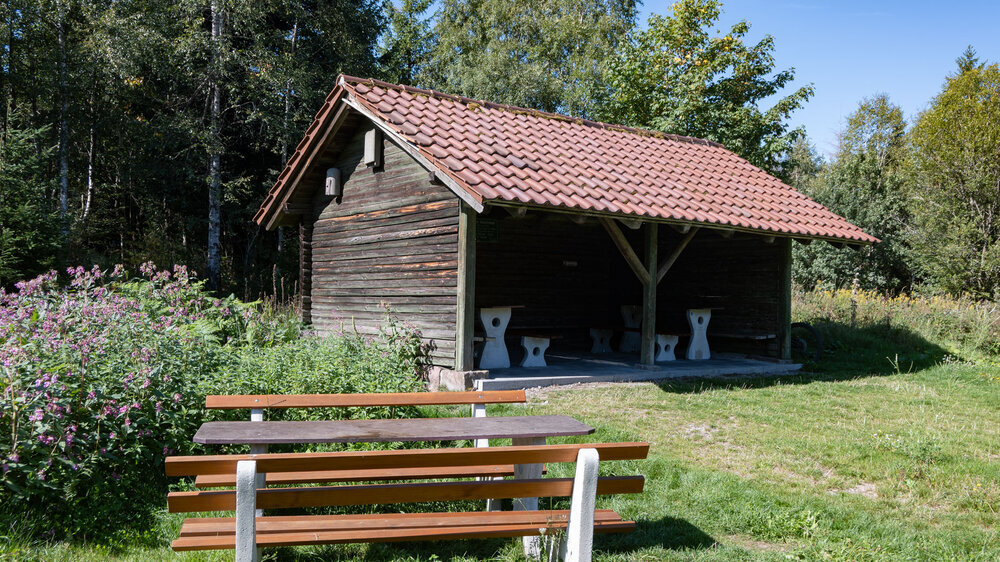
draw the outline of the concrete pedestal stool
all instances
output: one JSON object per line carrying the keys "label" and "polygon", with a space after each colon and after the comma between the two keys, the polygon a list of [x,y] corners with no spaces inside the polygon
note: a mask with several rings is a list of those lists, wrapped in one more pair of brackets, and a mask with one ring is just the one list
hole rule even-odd
{"label": "concrete pedestal stool", "polygon": [[623,305],[621,309],[622,316],[625,329],[619,347],[619,351],[624,352],[639,352],[641,345],[641,337],[640,330],[642,315],[641,307],[632,305]]}
{"label": "concrete pedestal stool", "polygon": [[550,344],[550,338],[533,336],[522,336],[521,343],[525,353],[520,365],[522,367],[543,367],[547,366],[544,357],[545,352]]}
{"label": "concrete pedestal stool", "polygon": [[610,353],[612,350],[610,341],[613,336],[613,330],[609,329],[605,329],[591,328],[589,333],[594,342],[590,352],[595,354]]}
{"label": "concrete pedestal stool", "polygon": [[710,358],[710,352],[707,337],[707,329],[711,316],[711,309],[689,309],[687,312],[687,317],[691,330],[691,338],[686,353],[686,359],[691,360],[706,360]]}
{"label": "concrete pedestal stool", "polygon": [[654,360],[655,362],[676,361],[675,349],[679,339],[678,335],[657,334],[655,342],[656,348],[656,354]]}
{"label": "concrete pedestal stool", "polygon": [[511,317],[511,307],[500,307],[496,308],[480,308],[480,317],[486,336],[482,349],[479,364],[479,369],[489,369],[510,368],[510,361],[504,338],[505,333]]}

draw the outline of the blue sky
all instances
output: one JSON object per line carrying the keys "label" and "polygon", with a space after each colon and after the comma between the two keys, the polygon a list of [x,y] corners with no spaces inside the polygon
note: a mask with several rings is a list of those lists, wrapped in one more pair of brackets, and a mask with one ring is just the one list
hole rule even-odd
{"label": "blue sky", "polygon": [[[812,82],[816,95],[789,120],[793,126],[804,125],[811,140],[822,154],[829,155],[837,149],[837,132],[862,98],[884,92],[903,109],[908,122],[941,90],[945,77],[955,69],[955,60],[969,43],[973,45],[981,61],[1000,62],[1000,0],[953,0],[949,2],[912,1],[847,1],[827,2],[804,0],[724,0],[724,12],[720,21],[723,30],[744,19],[751,23],[749,39],[755,42],[766,34],[774,36],[777,69],[794,67],[796,71],[795,87]],[[648,0],[641,8],[640,24],[643,28],[650,13],[668,14],[672,0]]]}

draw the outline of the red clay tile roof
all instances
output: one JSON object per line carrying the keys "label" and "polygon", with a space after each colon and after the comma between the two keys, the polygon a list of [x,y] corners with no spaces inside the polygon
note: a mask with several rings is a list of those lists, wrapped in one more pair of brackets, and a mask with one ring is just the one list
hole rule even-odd
{"label": "red clay tile roof", "polygon": [[[332,114],[332,105],[346,92],[347,100],[379,118],[385,127],[396,133],[476,201],[531,205],[754,230],[795,237],[832,239],[855,243],[873,243],[879,240],[718,144],[702,140],[606,124],[343,75],[317,116],[317,122]],[[292,158],[255,218],[259,223],[272,213],[269,209],[292,175],[289,170],[297,163]],[[298,151],[310,144],[308,132]],[[315,122],[309,131],[315,133],[319,128]]]}

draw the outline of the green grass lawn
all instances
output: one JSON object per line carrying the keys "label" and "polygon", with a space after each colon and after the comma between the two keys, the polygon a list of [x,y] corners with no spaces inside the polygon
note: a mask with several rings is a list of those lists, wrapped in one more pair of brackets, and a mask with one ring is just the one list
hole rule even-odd
{"label": "green grass lawn", "polygon": [[[951,352],[907,332],[887,327],[856,331],[833,325],[823,327],[836,351],[801,375],[772,378],[718,380],[663,384],[622,384],[558,388],[531,392],[528,405],[491,409],[491,413],[569,414],[597,428],[596,434],[581,441],[644,440],[652,443],[648,461],[609,464],[606,470],[647,476],[645,493],[637,496],[599,499],[598,507],[611,507],[639,524],[630,535],[597,537],[596,560],[1000,560],[1000,367],[995,359],[964,363],[945,354]],[[322,560],[517,560],[522,558],[514,540],[287,549],[271,553],[279,559]],[[174,555],[167,546],[181,518],[164,515],[159,526],[144,533],[124,533],[118,546],[100,547],[32,544],[14,540],[0,547],[0,558],[53,560],[104,559],[230,560],[232,554]],[[553,466],[549,474],[568,474],[573,466]]]}

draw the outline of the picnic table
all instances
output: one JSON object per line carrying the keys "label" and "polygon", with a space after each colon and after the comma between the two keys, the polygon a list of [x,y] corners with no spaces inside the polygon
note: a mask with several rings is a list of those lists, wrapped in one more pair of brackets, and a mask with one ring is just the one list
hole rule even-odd
{"label": "picnic table", "polygon": [[[247,444],[261,452],[269,445],[280,444],[450,441],[457,440],[512,439],[512,446],[527,445],[545,445],[547,437],[590,435],[595,429],[571,417],[563,415],[544,415],[540,416],[507,416],[485,417],[310,421],[260,421],[204,422],[195,435],[194,442],[204,444]],[[542,463],[514,464],[514,479],[540,479],[544,468]],[[514,499],[514,510],[538,510],[538,498]]]}

